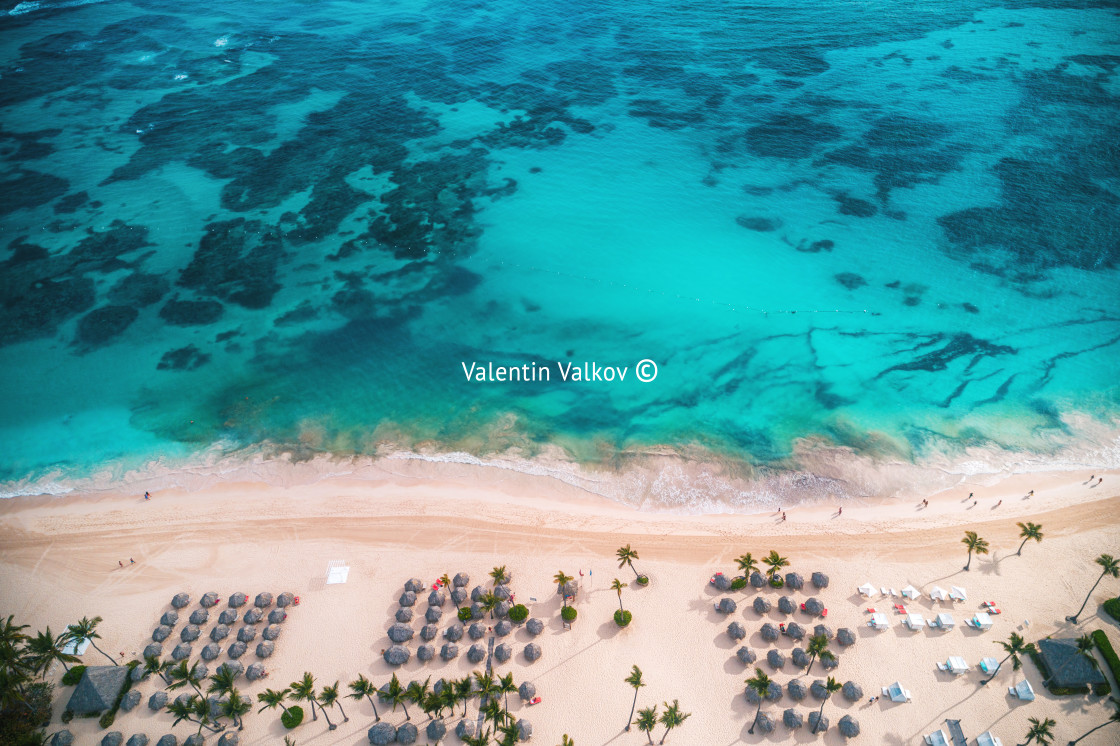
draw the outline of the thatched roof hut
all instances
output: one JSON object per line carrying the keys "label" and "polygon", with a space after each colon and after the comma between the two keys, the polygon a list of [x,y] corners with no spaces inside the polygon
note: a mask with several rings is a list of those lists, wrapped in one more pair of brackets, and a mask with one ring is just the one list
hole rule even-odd
{"label": "thatched roof hut", "polygon": [[848,628],[840,628],[837,633],[837,640],[841,646],[849,646],[855,644],[856,638],[852,630]]}
{"label": "thatched roof hut", "polygon": [[759,695],[756,690],[749,686],[744,689],[744,697],[749,704],[756,705],[760,703],[762,698]]}
{"label": "thatched roof hut", "polygon": [[830,723],[828,716],[822,716],[820,712],[814,710],[809,713],[808,721],[810,732],[814,734],[827,731]]}
{"label": "thatched roof hut", "polygon": [[442,720],[435,719],[428,722],[425,729],[426,736],[429,742],[434,743],[440,742],[446,736],[447,729]]}
{"label": "thatched roof hut", "polygon": [[511,608],[511,604],[507,601],[500,601],[495,605],[494,612],[495,616],[500,619],[507,617]]}
{"label": "thatched roof hut", "polygon": [[799,590],[803,589],[804,585],[803,577],[798,573],[794,572],[786,573],[785,580],[785,586],[792,590]]}
{"label": "thatched roof hut", "polygon": [[476,586],[471,590],[470,595],[471,601],[476,603],[481,601],[483,597],[487,594],[488,590],[480,586]]}
{"label": "thatched roof hut", "polygon": [[474,737],[476,729],[475,721],[464,719],[457,724],[455,731],[456,734],[459,739],[465,741]]}
{"label": "thatched roof hut", "polygon": [[729,624],[727,628],[727,634],[729,638],[735,641],[741,640],[746,637],[746,631],[742,624],[736,621]]}
{"label": "thatched roof hut", "polygon": [[418,736],[418,730],[416,726],[410,722],[406,722],[398,726],[396,733],[396,741],[400,744],[414,744]]}
{"label": "thatched roof hut", "polygon": [[210,635],[210,640],[217,642],[224,640],[230,634],[230,628],[222,623],[212,628]]}
{"label": "thatched roof hut", "polygon": [[445,661],[450,661],[458,656],[458,646],[452,643],[446,643],[441,647],[440,658]]}
{"label": "thatched roof hut", "polygon": [[764,733],[771,733],[774,729],[775,726],[772,718],[768,713],[763,711],[758,713],[758,715],[755,727]]}
{"label": "thatched roof hut", "polygon": [[792,730],[800,728],[803,726],[803,719],[802,715],[793,709],[791,708],[785,710],[783,714],[783,723],[787,728]]}
{"label": "thatched roof hut", "polygon": [[404,665],[410,659],[411,655],[408,649],[399,645],[392,645],[384,652],[383,659],[390,665],[397,666]]}
{"label": "thatched roof hut", "polygon": [[496,646],[493,654],[495,660],[499,663],[505,663],[511,659],[513,654],[513,649],[508,643],[501,643]]}
{"label": "thatched roof hut", "polygon": [[435,656],[435,649],[433,645],[429,644],[420,644],[417,649],[417,658],[422,662],[427,662],[432,660]]}
{"label": "thatched roof hut", "polygon": [[446,595],[441,591],[437,589],[430,592],[428,596],[428,603],[430,607],[442,607],[446,602]]}
{"label": "thatched roof hut", "polygon": [[765,641],[773,642],[779,639],[780,633],[777,627],[771,623],[768,622],[763,624],[760,630],[760,634]]}
{"label": "thatched roof hut", "polygon": [[244,643],[248,643],[254,641],[257,635],[257,630],[252,627],[243,627],[238,630],[237,640]]}
{"label": "thatched roof hut", "polygon": [[415,605],[416,601],[416,594],[411,591],[407,591],[401,595],[399,599],[399,605],[402,607],[411,607]]}
{"label": "thatched roof hut", "polygon": [[814,572],[811,577],[811,581],[814,587],[818,589],[824,589],[828,587],[829,583],[829,579],[826,574],[819,572]]}
{"label": "thatched roof hut", "polygon": [[[125,746],[148,746],[150,738],[145,734],[141,733],[132,735],[126,742]],[[236,742],[231,745],[223,744],[219,740],[219,746],[236,746]]]}
{"label": "thatched roof hut", "polygon": [[513,629],[511,622],[507,620],[503,619],[494,626],[494,632],[497,637],[505,637],[512,633]]}
{"label": "thatched roof hut", "polygon": [[287,617],[287,613],[281,608],[277,608],[270,611],[267,618],[269,624],[280,624],[286,621]]}
{"label": "thatched roof hut", "polygon": [[860,733],[860,727],[858,721],[849,714],[842,717],[838,722],[838,728],[842,735],[848,738],[857,737]]}
{"label": "thatched roof hut", "polygon": [[[139,705],[141,698],[141,694],[139,690],[135,689],[131,689],[122,696],[120,704],[120,710],[124,712],[129,712]],[[140,670],[138,666],[135,670]]]}
{"label": "thatched roof hut", "polygon": [[804,629],[799,623],[793,622],[786,626],[786,635],[795,640],[802,640],[806,634]]}
{"label": "thatched roof hut", "polygon": [[239,735],[235,732],[225,732],[219,739],[218,746],[239,746],[240,740]]}
{"label": "thatched roof hut", "polygon": [[531,738],[533,731],[531,723],[522,717],[521,719],[517,720],[516,724],[520,741],[527,741]]}
{"label": "thatched roof hut", "polygon": [[177,593],[171,601],[172,608],[181,609],[189,605],[190,601],[190,596],[186,593]]}
{"label": "thatched roof hut", "polygon": [[177,737],[173,734],[167,734],[161,737],[157,743],[157,746],[178,746],[178,741]]}
{"label": "thatched roof hut", "polygon": [[740,662],[745,665],[749,665],[753,663],[757,660],[757,657],[753,650],[745,646],[738,648],[736,655]]}
{"label": "thatched roof hut", "polygon": [[154,642],[148,644],[143,651],[142,657],[144,658],[153,657],[158,658],[162,657],[162,645]]}
{"label": "thatched roof hut", "polygon": [[266,670],[264,664],[260,662],[254,662],[247,667],[245,674],[247,680],[252,681],[258,680],[264,677],[266,673]]}
{"label": "thatched roof hut", "polygon": [[486,629],[485,625],[479,622],[474,622],[468,628],[467,633],[469,638],[473,640],[478,640],[484,637],[486,633]]}
{"label": "thatched roof hut", "polygon": [[211,591],[204,594],[200,599],[200,605],[204,608],[208,609],[216,605],[219,601],[220,597],[216,592]]}
{"label": "thatched roof hut", "polygon": [[188,736],[184,741],[184,746],[204,746],[205,740],[203,736],[197,732]]}
{"label": "thatched roof hut", "polygon": [[810,663],[810,657],[804,649],[800,647],[794,647],[791,652],[791,660],[793,664],[799,668],[806,668]]}
{"label": "thatched roof hut", "polygon": [[368,729],[367,736],[369,743],[373,746],[387,746],[395,741],[396,737],[396,727],[385,721],[381,721],[376,723]]}
{"label": "thatched roof hut", "polygon": [[200,608],[193,611],[190,616],[189,619],[190,624],[195,625],[203,625],[209,620],[209,612],[205,609]]}
{"label": "thatched roof hut", "polygon": [[836,668],[839,663],[839,659],[836,655],[829,657],[823,657],[820,659],[822,667],[826,670],[830,670]]}
{"label": "thatched roof hut", "polygon": [[510,600],[512,596],[511,590],[505,585],[496,585],[491,593],[500,600]]}
{"label": "thatched roof hut", "polygon": [[766,698],[769,701],[778,701],[782,695],[782,688],[781,684],[772,680],[767,689]]}
{"label": "thatched roof hut", "polygon": [[167,703],[168,699],[168,692],[160,690],[154,693],[148,698],[148,706],[151,711],[159,711],[163,710]]}
{"label": "thatched roof hut", "polygon": [[544,628],[544,624],[539,618],[530,618],[526,624],[526,629],[531,635],[536,636],[542,632]]}
{"label": "thatched roof hut", "polygon": [[278,625],[268,625],[262,632],[262,638],[267,641],[274,641],[280,636],[282,627]]}
{"label": "thatched roof hut", "polygon": [[829,640],[834,639],[834,632],[830,627],[824,624],[819,624],[814,627],[814,636],[823,635]]}
{"label": "thatched roof hut", "polygon": [[486,613],[481,603],[477,602],[473,602],[470,607],[472,619],[478,620],[483,619]]}
{"label": "thatched roof hut", "polygon": [[825,685],[825,680],[819,679],[814,681],[810,688],[810,693],[816,698],[820,700],[826,700],[830,698],[831,694],[827,689]]}
{"label": "thatched roof hut", "polygon": [[228,658],[236,659],[244,655],[247,650],[246,642],[238,641],[230,645],[227,651]]}
{"label": "thatched roof hut", "polygon": [[243,621],[247,624],[252,625],[261,622],[264,617],[264,612],[258,608],[254,607],[246,611],[243,617]]}
{"label": "thatched roof hut", "polygon": [[425,590],[425,585],[419,578],[410,578],[404,585],[404,590],[407,592],[419,593]]}
{"label": "thatched roof hut", "polygon": [[716,573],[713,578],[713,583],[718,591],[725,592],[731,589],[732,581],[731,577],[722,573]]}
{"label": "thatched roof hut", "polygon": [[468,598],[468,594],[466,590],[462,588],[456,587],[450,592],[450,598],[453,604],[460,607]]}
{"label": "thatched roof hut", "polygon": [[783,596],[779,598],[777,605],[779,612],[788,615],[792,614],[796,611],[797,607],[793,600],[787,596]]}
{"label": "thatched roof hut", "polygon": [[463,637],[464,631],[463,624],[456,621],[447,628],[444,632],[444,638],[452,642],[457,642]]}
{"label": "thatched roof hut", "polygon": [[200,637],[200,630],[198,626],[193,624],[187,624],[181,631],[180,637],[183,642],[192,642],[196,640]]}
{"label": "thatched roof hut", "polygon": [[165,626],[172,627],[176,625],[178,621],[178,613],[174,611],[167,611],[161,616],[160,625]]}
{"label": "thatched roof hut", "polygon": [[401,607],[396,611],[395,618],[398,623],[408,623],[412,621],[413,617],[413,609],[406,607]]}
{"label": "thatched roof hut", "polygon": [[528,701],[534,698],[537,692],[535,685],[529,681],[524,681],[519,687],[518,691],[520,698],[524,701]]}
{"label": "thatched roof hut", "polygon": [[469,584],[469,576],[465,573],[457,573],[453,579],[453,586],[457,588],[464,587]]}
{"label": "thatched roof hut", "polygon": [[283,608],[294,604],[295,597],[293,593],[289,592],[283,592],[277,597],[276,602],[277,607]]}
{"label": "thatched roof hut", "polygon": [[409,626],[402,624],[394,624],[387,630],[387,635],[392,642],[398,644],[406,642],[414,637],[414,630]]}
{"label": "thatched roof hut", "polygon": [[764,587],[767,582],[763,575],[757,571],[754,571],[749,578],[749,582],[752,587],[758,589]]}
{"label": "thatched roof hut", "polygon": [[201,659],[208,661],[214,660],[219,657],[221,650],[220,646],[212,642],[203,647],[200,653]]}
{"label": "thatched roof hut", "polygon": [[229,671],[235,679],[241,675],[245,671],[245,667],[240,661],[228,661],[218,666],[218,670]]}
{"label": "thatched roof hut", "polygon": [[66,709],[76,714],[83,714],[104,711],[112,708],[128,676],[128,667],[110,665],[108,666],[90,666],[86,668],[68,702]]}
{"label": "thatched roof hut", "polygon": [[274,651],[274,643],[270,641],[261,641],[256,648],[256,654],[258,658],[264,659],[270,657]]}
{"label": "thatched roof hut", "polygon": [[268,592],[262,592],[257,594],[254,600],[254,606],[258,608],[263,609],[270,607],[273,603],[273,595]]}
{"label": "thatched roof hut", "polygon": [[218,623],[226,625],[231,625],[236,623],[239,615],[236,610],[227,608],[220,613],[218,619]]}
{"label": "thatched roof hut", "polygon": [[234,608],[239,608],[247,603],[248,597],[244,592],[238,592],[231,595],[228,600],[228,606]]}
{"label": "thatched roof hut", "polygon": [[179,643],[173,650],[171,656],[173,660],[177,661],[190,659],[192,652],[192,646],[188,643]]}
{"label": "thatched roof hut", "polygon": [[425,624],[420,631],[420,638],[425,641],[430,641],[438,637],[439,629],[437,625],[433,624]]}
{"label": "thatched roof hut", "polygon": [[172,628],[166,625],[161,624],[155,628],[152,634],[153,641],[158,642],[165,641],[170,635],[172,631]]}
{"label": "thatched roof hut", "polygon": [[467,659],[472,663],[477,664],[482,662],[486,658],[487,650],[480,644],[475,643],[471,645],[467,653]]}
{"label": "thatched roof hut", "polygon": [[771,612],[772,606],[771,602],[762,596],[756,596],[753,601],[752,605],[755,612],[761,615]]}
{"label": "thatched roof hut", "polygon": [[784,655],[778,649],[770,649],[767,654],[767,661],[772,668],[777,669],[784,667],[786,661]]}
{"label": "thatched roof hut", "polygon": [[814,616],[820,616],[825,607],[821,601],[815,597],[810,597],[804,604],[804,608],[805,612]]}
{"label": "thatched roof hut", "polygon": [[863,697],[863,690],[859,685],[852,681],[846,681],[842,688],[842,693],[847,700],[853,702],[860,701]]}
{"label": "thatched roof hut", "polygon": [[724,614],[730,614],[736,612],[737,606],[734,600],[728,597],[723,597],[715,606],[717,611]]}
{"label": "thatched roof hut", "polygon": [[526,659],[530,662],[534,662],[540,658],[542,654],[540,646],[535,643],[528,643],[525,647],[523,652]]}
{"label": "thatched roof hut", "polygon": [[119,731],[111,731],[106,733],[101,740],[101,746],[122,746],[124,739],[123,733]]}
{"label": "thatched roof hut", "polygon": [[793,679],[787,685],[787,692],[791,698],[797,701],[800,701],[804,699],[807,693],[804,683],[798,679]]}

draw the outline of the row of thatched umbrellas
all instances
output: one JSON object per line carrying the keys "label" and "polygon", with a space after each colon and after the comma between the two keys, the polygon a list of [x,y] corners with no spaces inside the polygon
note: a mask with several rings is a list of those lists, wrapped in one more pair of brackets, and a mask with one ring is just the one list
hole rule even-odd
{"label": "row of thatched umbrellas", "polygon": [[[149,746],[151,742],[148,736],[142,733],[132,735],[126,742],[123,735],[118,731],[113,731],[106,734],[101,741],[101,746]],[[64,730],[55,734],[50,741],[50,746],[73,746],[73,736],[69,730]],[[240,739],[238,733],[230,732],[222,735],[217,742],[218,746],[239,746]],[[178,737],[173,734],[166,734],[156,742],[154,746],[181,746]],[[205,740],[198,734],[193,734],[183,740],[183,746],[203,746]]]}
{"label": "row of thatched umbrellas", "polygon": [[[273,593],[263,592],[257,595],[254,600],[254,606],[263,609],[272,606],[274,600]],[[207,610],[219,604],[220,596],[215,592],[207,592],[199,600],[200,605]],[[174,595],[170,605],[178,611],[190,605],[190,595],[184,592]],[[283,608],[295,604],[296,598],[292,592],[285,592],[274,598],[276,606]],[[240,608],[248,602],[248,595],[242,592],[238,592],[231,595],[228,600],[228,606],[234,608]]]}
{"label": "row of thatched umbrellas", "polygon": [[[838,729],[847,739],[860,735],[860,726],[858,720],[850,715],[844,715],[838,723]],[[783,711],[782,722],[788,729],[793,730],[803,727],[805,720],[800,712],[790,708]],[[808,721],[811,732],[818,732],[818,728],[823,731],[829,727],[829,717],[821,715],[818,711],[814,710],[808,713]],[[771,733],[775,728],[775,723],[772,717],[766,712],[759,712],[755,726],[764,733]]]}
{"label": "row of thatched umbrellas", "polygon": [[[823,616],[826,609],[823,603],[815,597],[809,597],[800,607],[802,611],[812,616]],[[789,596],[781,596],[778,601],[778,610],[782,613],[789,615],[794,614],[799,607],[795,600]],[[770,600],[762,596],[757,596],[753,599],[752,606],[753,610],[760,615],[769,613],[774,609]],[[737,603],[729,597],[723,597],[715,606],[716,610],[725,614],[735,613],[738,607]]]}
{"label": "row of thatched umbrellas", "polygon": [[[794,572],[784,575],[784,587],[796,590],[804,589],[805,581],[801,574]],[[721,573],[714,576],[713,583],[718,591],[730,591],[734,578]],[[755,571],[747,579],[749,584],[756,589],[760,589],[769,585],[769,581],[762,573]],[[821,572],[814,572],[811,576],[811,584],[818,589],[826,589],[829,584],[829,577]]]}

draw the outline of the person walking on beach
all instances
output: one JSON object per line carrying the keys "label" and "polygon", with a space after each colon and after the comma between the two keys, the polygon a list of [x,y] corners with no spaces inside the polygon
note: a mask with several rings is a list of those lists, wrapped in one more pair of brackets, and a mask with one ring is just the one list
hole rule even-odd
{"label": "person walking on beach", "polygon": [[144,494],[144,499],[145,501],[150,500],[151,497],[149,492],[147,490]]}
{"label": "person walking on beach", "polygon": [[1098,480],[1097,485],[1100,485],[1103,481],[1103,477],[1099,477]]}
{"label": "person walking on beach", "polygon": [[838,509],[838,514],[836,515],[842,515],[842,507],[841,505]]}
{"label": "person walking on beach", "polygon": [[119,566],[122,568],[123,568],[123,563],[122,561],[118,561]]}
{"label": "person walking on beach", "polygon": [[130,558],[130,564],[135,564],[135,562],[133,558]]}
{"label": "person walking on beach", "polygon": [[785,512],[782,513],[782,519],[781,519],[784,523],[787,519],[787,517]]}
{"label": "person walking on beach", "polygon": [[995,507],[997,508],[1002,504],[1002,500],[1000,500],[996,505]]}
{"label": "person walking on beach", "polygon": [[974,493],[970,492],[968,498],[969,499],[973,499]]}
{"label": "person walking on beach", "polygon": [[1027,496],[1029,499],[1029,497],[1033,497],[1034,493],[1034,489],[1030,490]]}

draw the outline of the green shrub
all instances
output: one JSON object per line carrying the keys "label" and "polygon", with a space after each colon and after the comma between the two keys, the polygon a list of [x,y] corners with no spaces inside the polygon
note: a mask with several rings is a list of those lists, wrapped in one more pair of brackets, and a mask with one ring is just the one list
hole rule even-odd
{"label": "green shrub", "polygon": [[115,719],[115,712],[111,710],[101,715],[99,719],[99,725],[102,729],[106,729],[112,726]]}
{"label": "green shrub", "polygon": [[76,686],[79,682],[87,667],[83,665],[76,665],[67,670],[62,677],[61,682],[63,685],[72,686]]}
{"label": "green shrub", "polygon": [[64,724],[70,723],[74,716],[74,712],[68,709],[61,714],[60,720]]}
{"label": "green shrub", "polygon": [[731,590],[736,591],[744,589],[747,585],[747,579],[740,576],[733,579],[730,586]]}
{"label": "green shrub", "polygon": [[630,611],[620,610],[614,611],[614,621],[618,627],[625,627],[629,625],[632,620],[632,615]]}
{"label": "green shrub", "polygon": [[511,622],[519,624],[525,621],[528,617],[529,611],[525,605],[521,604],[518,604],[509,609],[508,616]]}
{"label": "green shrub", "polygon": [[645,586],[649,584],[649,577],[643,574],[638,575],[636,580],[637,584],[641,586]]}
{"label": "green shrub", "polygon": [[1094,684],[1092,688],[1093,690],[1093,694],[1097,696],[1106,696],[1112,693],[1111,686],[1107,681],[1102,683]]}
{"label": "green shrub", "polygon": [[51,720],[51,703],[54,685],[43,682],[35,682],[30,684],[25,684],[21,696],[12,698],[7,706],[0,706],[0,744],[16,746],[31,746],[47,743],[39,739],[43,734],[42,727]]}
{"label": "green shrub", "polygon": [[459,621],[466,623],[472,620],[472,610],[468,607],[464,607],[459,609],[457,614]]}
{"label": "green shrub", "polygon": [[571,622],[575,620],[578,614],[577,610],[573,607],[569,606],[565,606],[562,610],[562,619],[566,622]]}
{"label": "green shrub", "polygon": [[774,588],[780,588],[784,587],[785,582],[783,577],[779,575],[774,575],[769,581],[770,586]]}
{"label": "green shrub", "polygon": [[1115,621],[1120,622],[1120,598],[1110,598],[1104,602],[1103,607],[1106,613]]}
{"label": "green shrub", "polygon": [[281,716],[281,722],[286,729],[290,730],[298,726],[302,721],[304,716],[304,712],[300,706],[291,706]]}
{"label": "green shrub", "polygon": [[1095,630],[1091,636],[1097,648],[1101,653],[1112,672],[1115,679],[1120,682],[1120,661],[1107,636],[1103,630]]}

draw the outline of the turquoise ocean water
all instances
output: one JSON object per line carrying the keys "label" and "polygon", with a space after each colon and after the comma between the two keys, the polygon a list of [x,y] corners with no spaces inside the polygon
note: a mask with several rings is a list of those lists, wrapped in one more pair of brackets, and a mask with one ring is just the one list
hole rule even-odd
{"label": "turquoise ocean water", "polygon": [[[0,478],[6,495],[192,463],[203,456],[269,453],[364,455],[397,449],[439,453],[541,455],[620,470],[650,453],[677,453],[750,479],[772,474],[843,475],[835,459],[898,465],[967,463],[996,452],[1033,463],[1075,452],[1074,464],[1113,464],[1120,393],[1120,4],[1113,2],[593,2],[118,2],[0,2],[0,232]],[[549,383],[466,382],[461,362],[552,366]],[[557,361],[629,366],[623,383],[558,381]],[[655,382],[635,381],[634,364],[648,357],[660,366]]]}

